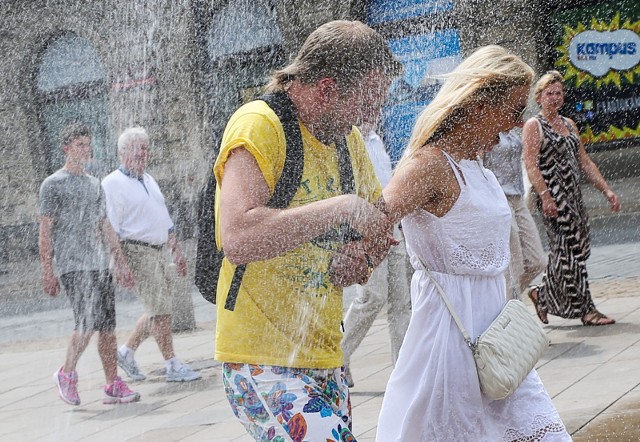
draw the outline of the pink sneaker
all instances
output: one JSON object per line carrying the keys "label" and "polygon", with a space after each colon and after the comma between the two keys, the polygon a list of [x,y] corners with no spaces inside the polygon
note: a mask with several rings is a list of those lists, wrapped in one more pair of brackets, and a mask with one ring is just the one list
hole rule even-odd
{"label": "pink sneaker", "polygon": [[105,385],[104,390],[105,395],[103,401],[104,404],[112,404],[136,402],[140,399],[139,393],[132,391],[120,377],[115,377],[113,384]]}
{"label": "pink sneaker", "polygon": [[71,405],[80,405],[81,402],[78,394],[77,387],[78,380],[77,372],[73,371],[66,374],[63,370],[63,366],[57,371],[55,372],[53,376],[58,388],[60,398],[65,402]]}

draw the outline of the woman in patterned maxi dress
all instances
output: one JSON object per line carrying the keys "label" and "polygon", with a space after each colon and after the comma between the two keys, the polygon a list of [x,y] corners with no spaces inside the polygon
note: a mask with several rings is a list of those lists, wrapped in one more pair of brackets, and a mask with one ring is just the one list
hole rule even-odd
{"label": "woman in patterned maxi dress", "polygon": [[502,442],[529,441],[564,442],[572,440],[536,372],[532,370],[516,391],[505,400],[492,400],[481,392],[473,356],[425,267],[443,288],[473,340],[485,330],[500,312],[506,301],[505,271],[508,265],[511,213],[505,196],[495,177],[477,157],[497,143],[499,133],[521,124],[534,71],[520,59],[497,45],[478,49],[448,75],[438,94],[418,118],[407,150],[390,183],[383,191],[382,207],[394,223],[401,218],[408,251],[415,271],[411,284],[412,316],[398,359],[387,386],[381,410],[376,440],[387,442],[425,441]]}
{"label": "woman in patterned maxi dress", "polygon": [[525,164],[534,189],[540,197],[545,228],[549,240],[550,250],[547,268],[540,285],[530,289],[529,296],[536,307],[537,314],[543,323],[548,323],[547,314],[571,319],[579,317],[584,325],[607,325],[616,322],[597,310],[590,293],[586,265],[590,252],[590,238],[588,217],[580,189],[579,178],[582,170],[590,182],[606,196],[613,211],[619,211],[620,203],[616,194],[611,190],[580,142],[576,125],[571,119],[562,116],[558,113],[564,102],[562,75],[556,71],[550,71],[539,79],[534,89],[535,99],[541,107],[541,112],[526,123],[523,129],[523,137]]}

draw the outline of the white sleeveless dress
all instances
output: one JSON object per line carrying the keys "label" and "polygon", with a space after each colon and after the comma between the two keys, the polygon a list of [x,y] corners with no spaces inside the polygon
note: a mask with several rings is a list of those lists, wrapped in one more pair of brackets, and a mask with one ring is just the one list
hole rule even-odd
{"label": "white sleeveless dress", "polygon": [[506,300],[504,273],[509,259],[510,210],[503,192],[494,175],[478,161],[464,160],[456,166],[452,159],[447,156],[460,186],[460,195],[451,210],[441,218],[423,210],[417,210],[402,221],[408,251],[415,271],[412,281],[412,317],[395,367],[388,383],[381,410],[377,433],[377,442],[460,441],[486,442],[509,441],[572,441],[536,372],[532,371],[514,394],[504,400],[493,401],[481,393],[472,354],[435,287],[421,267],[423,263],[442,286],[473,340],[487,328],[500,311]]}

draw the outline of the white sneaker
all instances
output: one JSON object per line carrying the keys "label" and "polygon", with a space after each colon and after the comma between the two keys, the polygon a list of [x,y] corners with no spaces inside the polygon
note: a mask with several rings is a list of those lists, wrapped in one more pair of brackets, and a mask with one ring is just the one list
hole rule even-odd
{"label": "white sneaker", "polygon": [[131,380],[136,381],[141,381],[146,379],[146,377],[139,369],[134,359],[129,360],[125,357],[121,355],[120,351],[117,351],[117,359],[118,365],[126,374]]}
{"label": "white sneaker", "polygon": [[187,382],[197,380],[201,378],[201,374],[193,370],[186,364],[183,364],[178,367],[174,367],[167,369],[166,374],[166,382]]}

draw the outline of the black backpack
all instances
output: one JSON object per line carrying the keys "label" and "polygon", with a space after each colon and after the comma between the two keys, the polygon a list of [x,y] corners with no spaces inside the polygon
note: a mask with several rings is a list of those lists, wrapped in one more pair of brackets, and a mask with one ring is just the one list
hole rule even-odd
{"label": "black backpack", "polygon": [[[294,105],[285,92],[278,92],[261,96],[257,99],[265,101],[278,117],[283,127],[286,143],[286,155],[283,170],[267,206],[274,208],[287,208],[300,185],[304,163],[303,142]],[[214,208],[216,188],[215,174],[211,171],[208,181],[201,193],[199,202],[198,232],[195,277],[195,283],[201,294],[208,301],[215,304],[218,279],[224,256],[224,252],[216,247]],[[337,150],[342,194],[353,193],[355,188],[351,159],[345,138],[336,143]],[[225,304],[225,309],[233,311],[241,283],[247,264],[241,264],[236,267]],[[360,239],[359,234],[345,225],[314,240],[323,241],[330,240],[351,241]]]}

